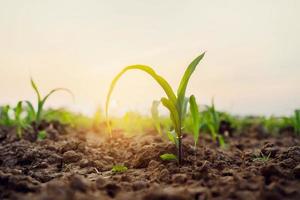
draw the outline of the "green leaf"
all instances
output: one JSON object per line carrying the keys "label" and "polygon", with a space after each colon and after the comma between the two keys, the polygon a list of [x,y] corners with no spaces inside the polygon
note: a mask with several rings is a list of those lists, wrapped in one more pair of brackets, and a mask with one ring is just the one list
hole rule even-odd
{"label": "green leaf", "polygon": [[[161,98],[161,101],[164,106],[168,109],[170,113],[170,117],[175,127],[174,126],[175,130],[175,131],[177,134],[181,132],[181,128],[179,116],[178,111],[176,108],[176,107],[171,101],[166,98]],[[179,134],[178,137],[180,136]]]}
{"label": "green leaf", "polygon": [[187,106],[189,102],[189,98],[184,98],[182,106],[181,118],[181,122],[183,122],[185,118],[187,111]]}
{"label": "green leaf", "polygon": [[216,131],[220,130],[219,129],[219,123],[220,123],[219,119],[219,115],[215,109],[214,100],[213,98],[212,101],[212,105],[210,109],[210,112],[212,117],[213,123],[215,127]]}
{"label": "green leaf", "polygon": [[9,105],[5,105],[7,106],[3,106],[1,110],[1,118],[3,125],[10,126],[12,125],[13,121],[10,116],[9,113],[11,109]]}
{"label": "green leaf", "polygon": [[[199,62],[201,61],[205,54],[205,52],[193,60],[187,68],[181,80],[180,84],[178,88],[177,93],[178,103],[177,101],[179,108],[183,109],[182,108],[182,106],[185,96],[185,94],[188,83],[191,76],[195,70]],[[182,112],[182,110],[179,111]]]}
{"label": "green leaf", "polygon": [[151,67],[143,65],[134,65],[126,67],[115,77],[110,85],[109,91],[107,96],[106,101],[105,109],[107,126],[109,130],[109,131],[111,135],[111,129],[108,118],[108,111],[111,95],[115,86],[117,82],[124,73],[130,70],[140,70],[147,73],[149,75],[161,86],[172,103],[173,104],[175,105],[176,103],[176,96],[174,92],[168,82],[162,77],[155,72]]}
{"label": "green leaf", "polygon": [[24,102],[27,104],[27,121],[29,122],[33,122],[31,121],[35,120],[36,116],[35,110],[31,102],[27,101]]}
{"label": "green leaf", "polygon": [[175,144],[178,149],[178,141],[175,131],[174,130],[172,131],[167,131],[167,136],[170,141],[174,144]]}
{"label": "green leaf", "polygon": [[220,146],[222,149],[226,149],[227,147],[227,145],[225,141],[223,136],[221,135],[216,136],[218,137],[218,142]]}
{"label": "green leaf", "polygon": [[20,101],[16,104],[18,105],[14,108],[15,116],[15,118],[17,121],[20,120],[20,116],[23,111],[22,105],[22,101]]}
{"label": "green leaf", "polygon": [[197,106],[196,100],[193,94],[191,97],[190,95],[190,110],[192,118],[193,124],[192,123],[193,128],[194,144],[195,148],[196,147],[199,137],[200,121],[200,116],[199,116],[200,114],[198,108],[198,104]]}
{"label": "green leaf", "polygon": [[122,173],[128,170],[129,169],[125,166],[121,165],[117,165],[113,166],[113,167],[111,171],[115,173]]}
{"label": "green leaf", "polygon": [[32,77],[31,79],[31,85],[34,90],[36,93],[38,98],[38,102],[42,101],[41,100],[41,96],[36,84],[33,79]]}
{"label": "green leaf", "polygon": [[167,153],[165,154],[160,155],[160,158],[165,161],[177,161],[178,160],[176,155]]}
{"label": "green leaf", "polygon": [[215,142],[217,138],[217,130],[216,132],[215,127],[212,123],[208,123],[207,125],[211,133],[212,137],[212,138]]}
{"label": "green leaf", "polygon": [[47,137],[47,133],[44,129],[43,131],[39,131],[37,136],[38,140],[43,140]]}

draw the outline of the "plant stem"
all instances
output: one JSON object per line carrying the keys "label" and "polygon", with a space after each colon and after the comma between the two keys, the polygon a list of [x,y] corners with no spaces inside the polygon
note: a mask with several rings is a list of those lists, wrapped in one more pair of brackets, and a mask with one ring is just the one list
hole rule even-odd
{"label": "plant stem", "polygon": [[181,133],[179,137],[178,135],[178,154],[177,152],[178,156],[178,164],[181,165],[182,163],[182,137]]}

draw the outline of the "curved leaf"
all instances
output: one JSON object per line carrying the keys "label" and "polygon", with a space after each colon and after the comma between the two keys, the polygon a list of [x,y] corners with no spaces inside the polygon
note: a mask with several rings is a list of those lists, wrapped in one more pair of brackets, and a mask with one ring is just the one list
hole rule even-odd
{"label": "curved leaf", "polygon": [[168,109],[170,113],[170,117],[173,122],[175,130],[175,131],[178,135],[176,136],[180,136],[181,130],[181,125],[178,111],[176,107],[171,101],[166,98],[161,98],[161,101],[164,106]]}
{"label": "curved leaf", "polygon": [[32,77],[31,79],[31,83],[32,87],[36,93],[38,98],[38,102],[42,101],[41,100],[41,96],[36,84],[35,83]]}
{"label": "curved leaf", "polygon": [[106,116],[107,126],[109,130],[110,134],[111,132],[111,128],[108,119],[108,109],[110,101],[111,95],[116,84],[120,77],[126,72],[130,70],[140,70],[147,73],[148,74],[153,78],[155,79],[158,84],[162,87],[168,97],[172,102],[175,106],[176,102],[176,96],[174,93],[174,92],[169,84],[164,78],[157,74],[156,73],[151,67],[143,65],[134,65],[126,67],[115,77],[110,85],[109,91],[106,100],[105,110]]}

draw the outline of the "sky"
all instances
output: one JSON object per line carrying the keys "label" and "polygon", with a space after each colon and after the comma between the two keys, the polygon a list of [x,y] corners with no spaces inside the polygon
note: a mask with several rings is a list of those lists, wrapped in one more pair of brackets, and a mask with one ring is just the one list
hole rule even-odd
{"label": "sky", "polygon": [[[192,60],[206,50],[206,54],[193,75],[188,86],[187,95],[194,94],[199,104],[209,104],[214,97],[217,109],[241,115],[257,114],[272,115],[290,115],[295,108],[300,108],[300,58],[298,54],[300,47],[300,0],[254,0],[248,1],[232,0],[220,1],[212,0],[208,1],[194,0],[181,1],[177,0],[129,0],[125,1],[79,0],[0,0],[0,104],[16,104],[18,100],[28,100],[35,101],[36,97],[30,85],[30,75],[34,78],[43,94],[55,87],[67,87],[75,94],[75,100],[62,92],[52,96],[47,103],[47,107],[64,107],[91,115],[99,105],[103,108],[110,83],[114,77],[123,67],[134,64],[143,64],[151,66],[160,74],[165,77],[176,90],[185,69]],[[122,77],[112,96],[111,114],[120,115],[127,111],[136,111],[146,114],[150,113],[151,102],[164,96],[163,90],[145,74],[133,71]]]}

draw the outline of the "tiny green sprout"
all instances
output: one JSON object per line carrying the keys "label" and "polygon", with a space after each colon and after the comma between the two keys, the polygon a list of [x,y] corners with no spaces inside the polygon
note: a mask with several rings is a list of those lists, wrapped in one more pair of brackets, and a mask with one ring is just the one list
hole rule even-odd
{"label": "tiny green sprout", "polygon": [[295,109],[294,120],[294,125],[295,131],[299,136],[300,134],[300,109],[296,110]]}
{"label": "tiny green sprout", "polygon": [[255,161],[264,163],[268,162],[271,154],[270,152],[267,156],[265,155],[264,155],[261,151],[259,156],[255,156],[257,157],[252,160],[254,161],[257,162]]}
{"label": "tiny green sprout", "polygon": [[35,92],[37,96],[37,110],[35,110],[33,105],[31,102],[27,101],[26,101],[28,108],[28,115],[35,121],[37,125],[40,123],[43,112],[43,108],[45,103],[50,96],[54,93],[58,91],[63,91],[67,92],[72,95],[73,99],[74,97],[71,91],[65,88],[56,88],[52,90],[43,98],[42,97],[40,93],[36,84],[32,78],[31,79],[31,85]]}
{"label": "tiny green sprout", "polygon": [[178,159],[176,155],[167,153],[165,154],[160,155],[160,158],[165,161],[178,161]]}
{"label": "tiny green sprout", "polygon": [[187,99],[185,95],[188,84],[191,76],[195,70],[198,64],[202,59],[206,53],[203,53],[193,60],[187,68],[182,78],[177,91],[176,95],[169,83],[161,76],[156,73],[151,67],[143,65],[134,65],[126,67],[115,77],[110,85],[109,91],[106,100],[105,112],[106,114],[107,127],[108,127],[110,134],[112,134],[111,128],[109,123],[108,112],[109,105],[111,96],[116,84],[122,75],[126,72],[130,70],[140,70],[146,73],[152,77],[161,87],[164,91],[167,97],[161,98],[162,104],[168,109],[173,126],[178,142],[177,150],[178,160],[179,166],[182,162],[182,127],[185,116],[186,115]]}
{"label": "tiny green sprout", "polygon": [[47,136],[47,132],[44,130],[40,131],[39,130],[37,137],[37,139],[41,141],[45,139]]}
{"label": "tiny green sprout", "polygon": [[128,169],[126,166],[122,165],[117,165],[113,166],[113,167],[111,171],[114,173],[122,173],[127,171]]}

